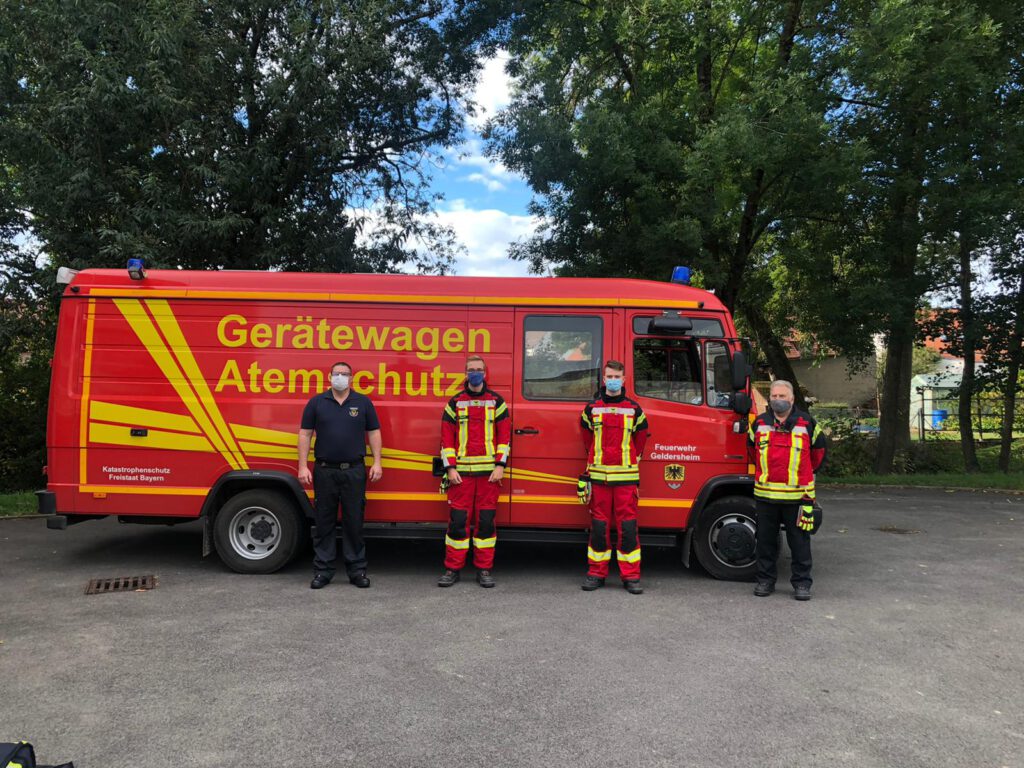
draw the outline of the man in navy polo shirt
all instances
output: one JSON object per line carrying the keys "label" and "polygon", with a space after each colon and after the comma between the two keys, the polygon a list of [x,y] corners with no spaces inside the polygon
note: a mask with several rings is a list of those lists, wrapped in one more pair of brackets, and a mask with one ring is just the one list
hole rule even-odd
{"label": "man in navy polo shirt", "polygon": [[[313,484],[315,494],[314,577],[310,585],[312,589],[319,589],[329,584],[334,575],[337,552],[336,531],[340,504],[342,528],[342,554],[350,583],[361,588],[369,588],[365,547],[362,536],[367,473],[364,461],[366,442],[370,445],[373,461],[369,471],[369,482],[377,482],[382,476],[381,456],[382,440],[379,421],[372,400],[351,390],[352,368],[348,363],[338,362],[330,370],[331,389],[310,398],[303,412],[298,438],[298,479],[305,485]],[[314,431],[316,433],[315,466],[312,473],[308,466],[308,455]]]}

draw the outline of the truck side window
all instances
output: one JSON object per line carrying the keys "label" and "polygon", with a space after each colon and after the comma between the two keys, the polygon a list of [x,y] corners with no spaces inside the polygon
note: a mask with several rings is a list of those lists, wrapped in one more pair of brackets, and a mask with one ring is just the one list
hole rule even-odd
{"label": "truck side window", "polygon": [[706,367],[705,377],[707,392],[707,404],[713,407],[730,408],[731,378],[731,359],[726,345],[721,342],[707,342],[705,347]]}
{"label": "truck side window", "polygon": [[524,317],[523,395],[528,399],[543,400],[575,400],[586,401],[592,398],[598,387],[598,379],[602,365],[602,318],[586,316],[534,316]]}
{"label": "truck side window", "polygon": [[703,404],[702,373],[698,343],[690,339],[666,338],[639,338],[634,341],[634,388],[637,395],[695,405]]}

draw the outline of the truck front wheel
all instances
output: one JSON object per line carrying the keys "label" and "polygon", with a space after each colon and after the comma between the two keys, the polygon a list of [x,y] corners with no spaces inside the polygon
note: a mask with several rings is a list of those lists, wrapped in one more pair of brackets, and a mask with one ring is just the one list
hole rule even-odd
{"label": "truck front wheel", "polygon": [[293,502],[280,492],[262,489],[252,489],[237,494],[229,499],[217,513],[214,523],[214,543],[219,556],[226,565],[236,572],[250,574],[263,574],[275,572],[289,562],[298,550],[299,540],[299,514]]}
{"label": "truck front wheel", "polygon": [[756,528],[754,499],[742,496],[727,496],[710,503],[701,513],[693,537],[694,551],[699,562],[713,577],[724,580],[749,581],[754,577],[756,565],[754,555]]}

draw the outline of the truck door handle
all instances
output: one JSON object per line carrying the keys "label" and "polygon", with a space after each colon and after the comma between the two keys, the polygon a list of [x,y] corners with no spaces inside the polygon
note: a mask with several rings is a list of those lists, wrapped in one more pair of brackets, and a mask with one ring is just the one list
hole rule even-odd
{"label": "truck door handle", "polygon": [[536,435],[540,433],[540,430],[532,427],[525,427],[523,428],[519,428],[514,430],[514,434],[519,435]]}

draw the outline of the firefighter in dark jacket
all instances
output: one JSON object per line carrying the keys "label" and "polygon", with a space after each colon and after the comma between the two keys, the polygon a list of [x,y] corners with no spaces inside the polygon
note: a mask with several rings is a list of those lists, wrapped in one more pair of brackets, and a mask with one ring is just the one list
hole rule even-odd
{"label": "firefighter in dark jacket", "polygon": [[486,365],[480,356],[470,356],[466,364],[467,377],[464,390],[449,400],[442,415],[441,432],[441,457],[447,473],[441,487],[447,487],[447,496],[450,509],[448,530],[445,539],[445,570],[438,582],[438,587],[450,587],[458,581],[472,542],[476,578],[481,587],[489,588],[496,585],[492,574],[496,538],[495,519],[498,493],[510,452],[511,422],[508,407],[501,396],[486,386]]}
{"label": "firefighter in dark jacket", "polygon": [[826,442],[821,429],[810,415],[794,408],[794,388],[788,381],[778,380],[771,385],[769,408],[752,422],[748,435],[748,448],[751,462],[755,465],[754,492],[756,507],[756,583],[754,594],[762,598],[774,592],[777,575],[778,537],[780,524],[785,525],[787,542],[791,552],[791,582],[796,600],[809,600],[811,596],[811,555],[810,534],[813,528],[814,474],[825,458]]}
{"label": "firefighter in dark jacket", "polygon": [[614,526],[617,533],[617,561],[624,588],[632,594],[641,594],[640,575],[641,548],[638,536],[639,460],[649,434],[647,418],[639,404],[624,394],[624,365],[617,361],[610,361],[605,365],[603,386],[595,399],[587,404],[581,416],[581,425],[585,431],[588,453],[586,474],[580,478],[578,491],[581,502],[588,502],[592,518],[588,557],[589,570],[581,587],[585,592],[595,590],[603,586],[609,570],[611,551],[609,539],[610,527]]}

